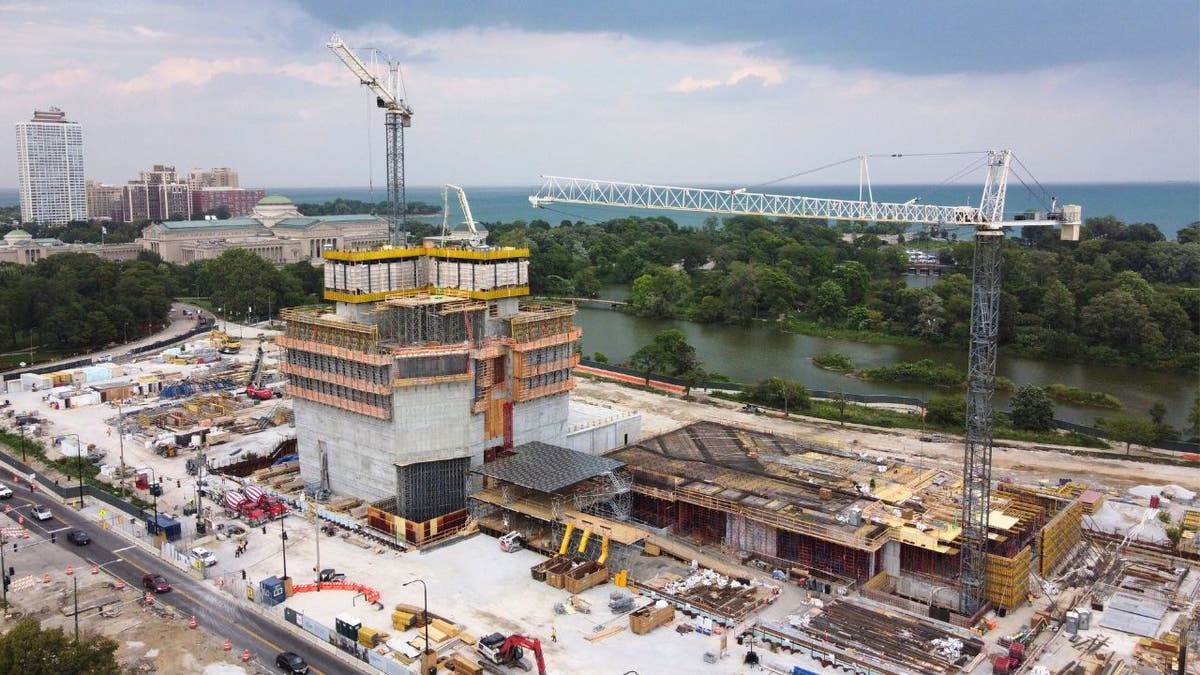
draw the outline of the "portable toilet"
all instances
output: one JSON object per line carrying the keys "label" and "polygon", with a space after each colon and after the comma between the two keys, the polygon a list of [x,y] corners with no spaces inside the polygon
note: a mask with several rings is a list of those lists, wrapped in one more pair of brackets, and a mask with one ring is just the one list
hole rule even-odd
{"label": "portable toilet", "polygon": [[264,603],[273,606],[283,602],[285,598],[285,591],[283,581],[277,577],[271,576],[260,581],[260,592]]}
{"label": "portable toilet", "polygon": [[335,617],[335,629],[338,634],[352,641],[357,642],[359,630],[362,625],[361,620],[349,614],[343,613]]}

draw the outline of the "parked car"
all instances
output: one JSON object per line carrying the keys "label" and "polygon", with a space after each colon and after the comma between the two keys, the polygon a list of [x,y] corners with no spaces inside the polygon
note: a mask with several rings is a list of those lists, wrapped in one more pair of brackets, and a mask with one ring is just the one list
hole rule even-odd
{"label": "parked car", "polygon": [[760,407],[756,405],[748,404],[742,407],[740,411],[753,414],[764,414],[764,410]]}
{"label": "parked car", "polygon": [[14,493],[12,489],[7,486],[0,485],[0,499],[9,499],[13,497]]}
{"label": "parked car", "polygon": [[189,555],[192,561],[201,563],[204,567],[210,567],[216,565],[218,561],[216,556],[210,551],[202,547],[197,547],[189,550]]}
{"label": "parked car", "polygon": [[345,580],[346,576],[344,573],[337,572],[332,568],[321,569],[319,576],[319,580],[322,582],[341,582]]}
{"label": "parked car", "polygon": [[87,545],[91,542],[90,537],[87,533],[81,530],[71,530],[67,536],[67,540],[71,543],[77,546],[82,546]]}
{"label": "parked car", "polygon": [[294,675],[304,675],[309,672],[309,667],[305,660],[297,654],[293,652],[283,652],[276,656],[276,665],[281,668],[287,673]]}
{"label": "parked car", "polygon": [[34,518],[39,521],[45,521],[52,518],[52,514],[50,509],[43,505],[39,504],[34,506],[31,512]]}
{"label": "parked car", "polygon": [[143,585],[147,590],[151,590],[156,593],[165,593],[171,591],[171,584],[160,574],[149,573],[143,576]]}

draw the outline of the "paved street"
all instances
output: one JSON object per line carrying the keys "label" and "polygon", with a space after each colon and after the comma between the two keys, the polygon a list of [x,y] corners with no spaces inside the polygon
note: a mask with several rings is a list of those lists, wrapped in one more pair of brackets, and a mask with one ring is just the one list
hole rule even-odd
{"label": "paved street", "polygon": [[[11,481],[0,481],[14,489],[15,497],[0,504],[12,505],[12,511],[5,515],[15,524],[20,515],[34,538],[19,541],[16,553],[10,545],[5,552],[5,564],[15,569],[17,578],[31,574],[40,577],[44,572],[56,576],[64,574],[63,566],[50,567],[48,557],[39,551],[45,544],[34,546],[39,537],[49,539],[52,532],[57,534],[57,549],[68,551],[76,557],[76,573],[87,573],[94,564],[126,582],[131,588],[140,589],[143,574],[153,572],[161,574],[172,584],[173,590],[155,598],[174,607],[184,616],[196,616],[201,628],[223,639],[231,639],[234,650],[249,649],[258,662],[273,668],[275,656],[282,651],[294,651],[304,656],[316,673],[344,673],[351,669],[347,661],[329,653],[298,628],[290,627],[260,614],[161,560],[141,545],[101,528],[68,506],[64,506],[42,492],[30,493],[27,484],[15,484]],[[66,533],[72,529],[82,529],[93,539],[89,545],[77,547],[66,540]],[[34,504],[44,504],[51,509],[54,518],[41,523],[29,516]],[[369,672],[365,664],[359,669]]]}

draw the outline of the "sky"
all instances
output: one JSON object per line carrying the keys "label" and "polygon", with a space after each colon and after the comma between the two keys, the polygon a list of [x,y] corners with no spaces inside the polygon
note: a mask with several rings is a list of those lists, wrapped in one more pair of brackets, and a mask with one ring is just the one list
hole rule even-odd
{"label": "sky", "polygon": [[[415,111],[406,139],[408,184],[533,185],[545,174],[682,185],[757,185],[865,154],[873,182],[930,184],[953,177],[972,157],[947,153],[1009,147],[1040,182],[1200,181],[1200,4],[1194,0],[1086,1],[748,2],[613,0],[601,3],[447,0],[440,2],[281,0],[189,2],[122,0],[98,3],[0,2],[0,119],[12,124],[29,119],[33,110],[56,105],[84,127],[86,177],[121,184],[157,162],[182,170],[227,165],[240,171],[243,186],[380,186],[385,184],[383,111],[325,44],[334,32],[366,57],[377,48],[401,63],[404,98]],[[855,184],[860,163],[853,161],[788,182]],[[0,187],[17,185],[14,133],[0,133]],[[962,179],[982,182],[982,172]]]}

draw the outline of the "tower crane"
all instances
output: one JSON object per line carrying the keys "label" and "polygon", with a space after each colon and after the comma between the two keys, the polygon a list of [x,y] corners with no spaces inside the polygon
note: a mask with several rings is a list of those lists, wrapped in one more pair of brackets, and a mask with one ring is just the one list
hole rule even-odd
{"label": "tower crane", "polygon": [[410,127],[413,110],[401,96],[399,90],[399,62],[379,52],[387,63],[390,79],[385,85],[344,41],[336,32],[326,45],[359,80],[361,84],[367,86],[376,97],[376,106],[385,110],[385,136],[386,152],[389,232],[391,245],[405,245],[407,237],[407,214],[405,180],[404,139],[404,128]]}
{"label": "tower crane", "polygon": [[993,404],[1001,289],[1001,246],[1005,227],[1059,226],[1064,241],[1078,241],[1083,211],[1079,205],[1058,205],[1055,199],[1043,219],[1004,220],[1005,197],[1013,154],[1010,150],[994,150],[987,153],[987,173],[979,206],[942,206],[910,202],[899,203],[830,199],[754,193],[743,189],[720,190],[638,184],[580,178],[545,176],[538,192],[528,198],[534,207],[557,203],[599,205],[739,215],[973,226],[975,246],[971,309],[966,432],[963,467],[959,610],[970,616],[986,602],[988,524],[990,508],[993,437]]}

